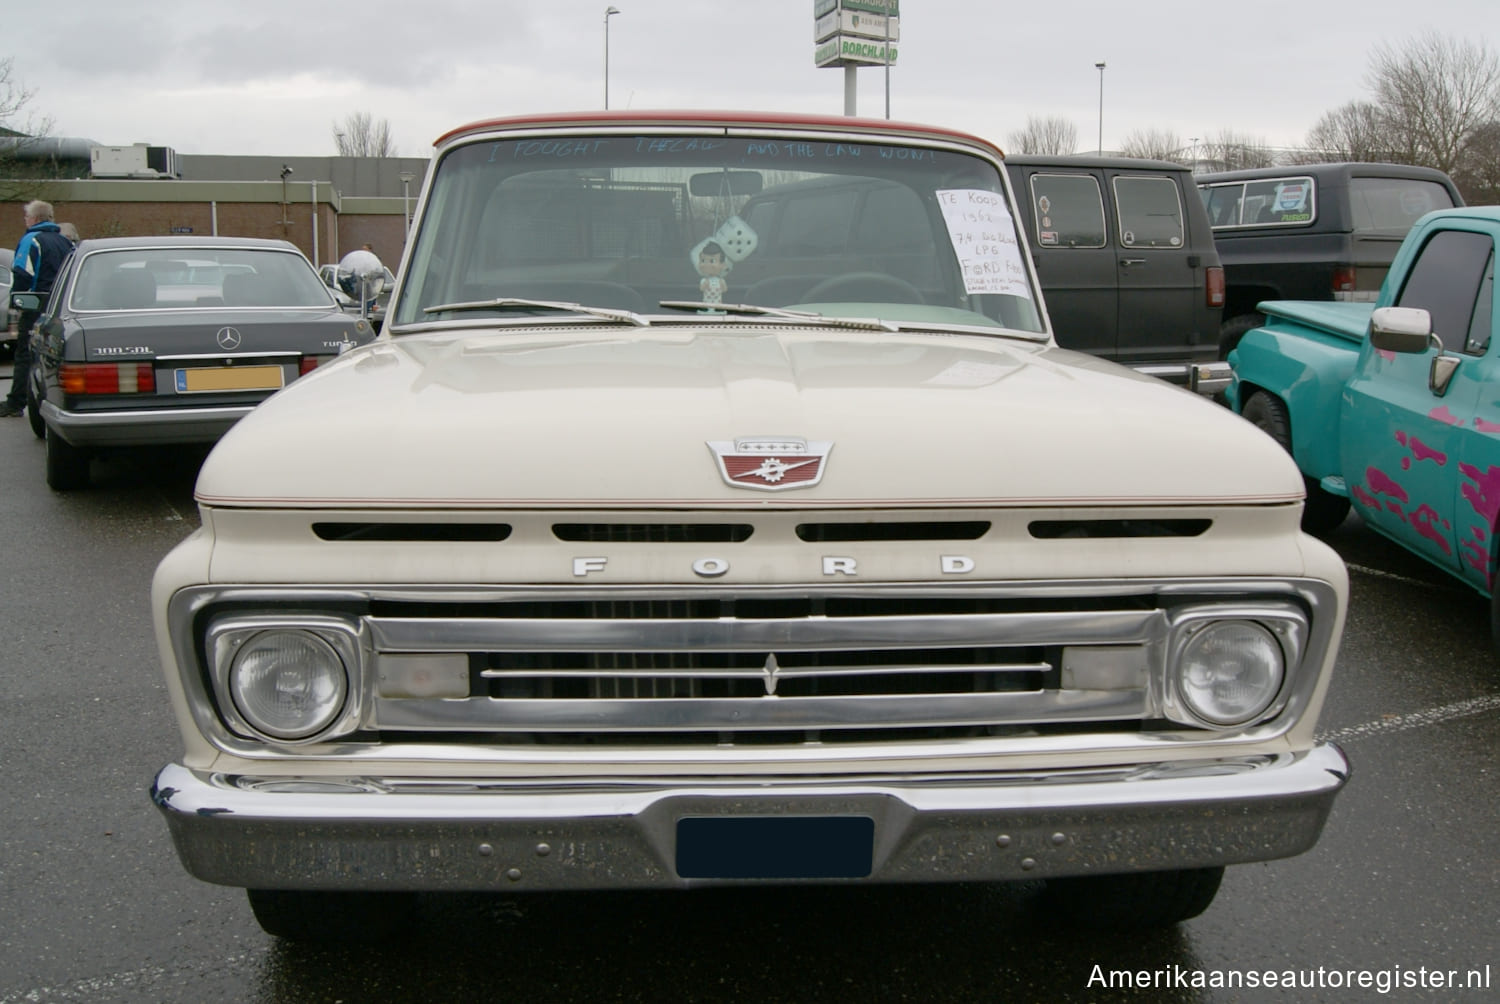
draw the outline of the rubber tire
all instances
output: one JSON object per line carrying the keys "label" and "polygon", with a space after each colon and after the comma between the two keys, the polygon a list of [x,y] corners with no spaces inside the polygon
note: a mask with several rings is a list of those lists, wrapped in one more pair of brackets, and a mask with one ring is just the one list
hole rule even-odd
{"label": "rubber tire", "polygon": [[[1325,535],[1340,526],[1349,515],[1350,499],[1327,492],[1314,479],[1304,477],[1306,497],[1301,523],[1302,530],[1315,535]],[[1292,454],[1289,415],[1285,404],[1278,398],[1266,391],[1258,390],[1251,393],[1241,409],[1242,416],[1272,437],[1288,454]]]}
{"label": "rubber tire", "polygon": [[35,380],[31,379],[28,383],[26,398],[27,418],[34,435],[39,439],[45,439],[45,423],[41,415]]}
{"label": "rubber tire", "polygon": [[1500,654],[1500,573],[1497,573],[1491,585],[1492,594],[1490,600],[1490,607],[1492,638],[1496,651]]}
{"label": "rubber tire", "polygon": [[87,452],[68,443],[49,426],[45,430],[46,456],[45,460],[46,480],[49,487],[58,492],[88,488],[90,476],[90,460]]}
{"label": "rubber tire", "polygon": [[1224,321],[1221,325],[1219,333],[1219,360],[1227,360],[1229,352],[1233,350],[1247,332],[1265,324],[1265,316],[1257,311],[1239,315]]}
{"label": "rubber tire", "polygon": [[1051,879],[1046,881],[1039,904],[1049,919],[1069,927],[1124,931],[1166,927],[1198,916],[1210,906],[1220,886],[1225,868],[1219,867]]}
{"label": "rubber tire", "polygon": [[246,894],[257,921],[265,933],[291,941],[318,944],[374,943],[392,940],[407,932],[415,912],[415,893],[246,889]]}

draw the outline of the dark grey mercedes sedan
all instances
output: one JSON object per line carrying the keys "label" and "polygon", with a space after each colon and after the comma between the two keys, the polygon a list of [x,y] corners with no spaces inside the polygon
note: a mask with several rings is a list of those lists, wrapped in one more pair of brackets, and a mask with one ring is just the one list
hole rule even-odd
{"label": "dark grey mercedes sedan", "polygon": [[46,442],[46,479],[55,491],[87,487],[91,453],[109,447],[212,442],[267,396],[346,350],[375,338],[371,324],[342,310],[301,251],[288,241],[194,236],[115,238],[83,241],[66,262],[33,332],[35,359],[28,382],[28,414],[33,431]]}

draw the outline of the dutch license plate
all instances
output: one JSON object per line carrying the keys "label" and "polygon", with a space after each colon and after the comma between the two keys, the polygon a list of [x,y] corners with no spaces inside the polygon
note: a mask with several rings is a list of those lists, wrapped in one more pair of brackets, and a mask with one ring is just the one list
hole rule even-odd
{"label": "dutch license plate", "polygon": [[185,393],[242,390],[272,390],[281,388],[284,383],[283,370],[278,364],[260,366],[202,367],[177,369],[175,373],[175,386],[178,393]]}
{"label": "dutch license plate", "polygon": [[737,817],[683,817],[677,823],[676,869],[679,877],[691,879],[825,879],[869,877],[873,868],[874,819],[863,816],[800,817],[792,816],[741,816]]}

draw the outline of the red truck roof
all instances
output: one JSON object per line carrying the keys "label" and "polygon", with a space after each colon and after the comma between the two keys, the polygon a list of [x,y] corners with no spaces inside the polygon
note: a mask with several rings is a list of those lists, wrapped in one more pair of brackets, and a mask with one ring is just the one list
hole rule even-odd
{"label": "red truck roof", "polygon": [[918,137],[950,139],[984,147],[1003,158],[1003,153],[995,143],[967,132],[923,124],[844,116],[772,112],[692,110],[610,111],[601,110],[588,112],[541,113],[476,121],[453,129],[439,137],[433,145],[441,146],[465,135],[484,131],[552,126],[675,126],[734,127],[739,126],[796,128],[846,132],[878,132]]}

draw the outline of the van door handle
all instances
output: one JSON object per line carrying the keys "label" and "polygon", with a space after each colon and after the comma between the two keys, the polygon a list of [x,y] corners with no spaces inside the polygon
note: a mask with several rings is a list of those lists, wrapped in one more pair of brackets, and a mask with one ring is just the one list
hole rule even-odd
{"label": "van door handle", "polygon": [[1120,261],[1120,265],[1126,267],[1137,265],[1144,265],[1147,261],[1144,259],[1128,258],[1122,258]]}

